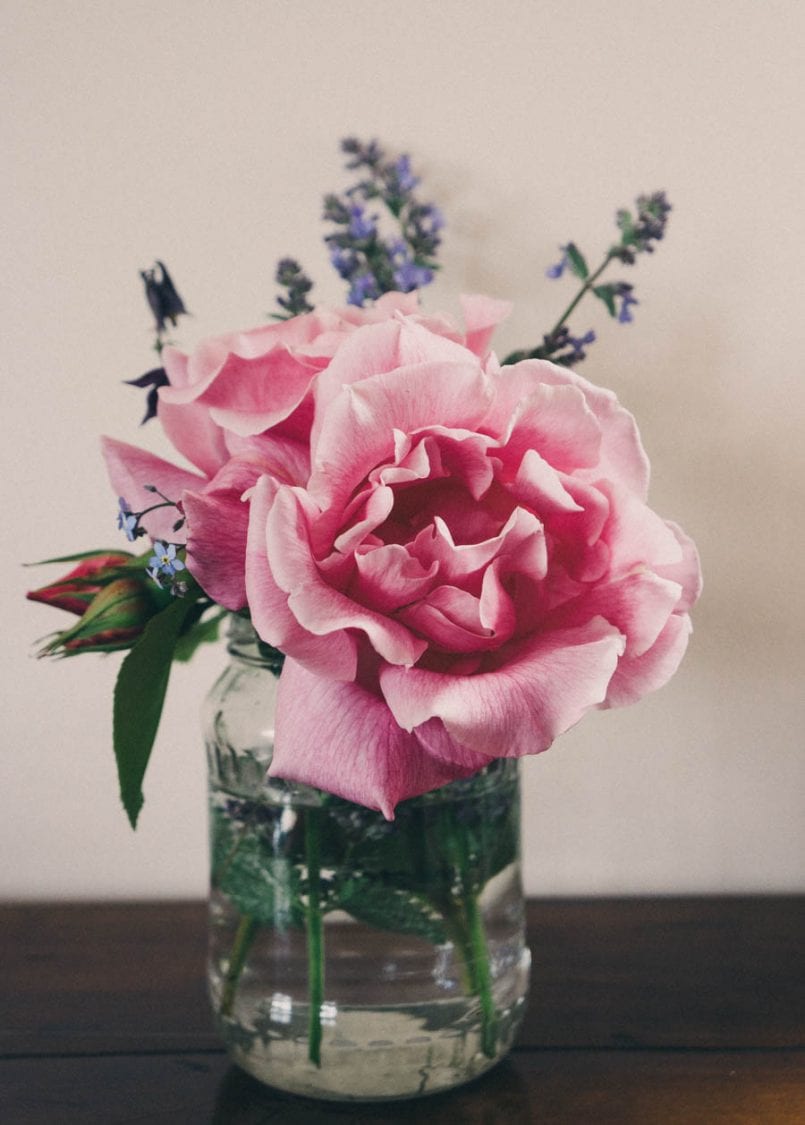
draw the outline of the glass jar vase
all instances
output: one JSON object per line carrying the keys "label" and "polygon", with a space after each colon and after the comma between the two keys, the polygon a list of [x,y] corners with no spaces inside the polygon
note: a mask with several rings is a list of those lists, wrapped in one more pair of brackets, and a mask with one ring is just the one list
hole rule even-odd
{"label": "glass jar vase", "polygon": [[273,751],[275,700],[282,657],[258,642],[248,622],[232,618],[229,649],[232,660],[211,691],[205,705],[205,737],[209,765],[211,861],[209,989],[217,1025],[234,1062],[266,1084],[300,1095],[343,1100],[399,1099],[444,1090],[475,1078],[508,1051],[522,1018],[531,958],[524,941],[524,908],[519,865],[519,778],[517,762],[500,759],[478,774],[398,805],[393,822],[373,811],[310,787],[265,777]]}

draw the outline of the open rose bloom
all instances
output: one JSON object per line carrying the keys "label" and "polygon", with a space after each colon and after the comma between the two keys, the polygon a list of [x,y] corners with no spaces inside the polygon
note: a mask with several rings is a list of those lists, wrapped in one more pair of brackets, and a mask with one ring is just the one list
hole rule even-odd
{"label": "open rose bloom", "polygon": [[[477,771],[493,759],[541,752],[592,708],[625,705],[667,682],[682,658],[690,631],[689,609],[700,591],[699,563],[690,539],[647,507],[648,465],[633,418],[613,396],[565,368],[533,359],[502,368],[488,349],[490,333],[506,308],[480,297],[465,300],[465,332],[419,313],[412,297],[390,294],[369,311],[320,312],[206,344],[189,357],[169,353],[158,415],[170,439],[199,471],[182,470],[130,446],[107,441],[107,459],[115,491],[136,505],[148,483],[181,500],[187,519],[187,567],[214,601],[234,610],[247,606],[258,636],[287,655],[281,676],[272,774],[313,785],[391,815],[397,802]],[[157,511],[148,533],[165,537],[165,511]]]}

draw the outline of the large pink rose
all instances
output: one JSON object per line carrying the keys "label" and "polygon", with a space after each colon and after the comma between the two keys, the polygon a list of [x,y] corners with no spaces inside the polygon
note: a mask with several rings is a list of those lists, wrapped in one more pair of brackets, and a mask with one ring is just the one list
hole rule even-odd
{"label": "large pink rose", "polygon": [[485,355],[493,328],[508,313],[508,304],[477,296],[463,299],[465,329],[462,333],[446,318],[425,316],[419,312],[417,294],[387,293],[369,308],[318,308],[311,313],[246,331],[206,339],[190,355],[169,347],[162,353],[169,384],[160,390],[158,417],[174,448],[194,466],[194,470],[182,469],[148,452],[112,439],[104,439],[103,448],[113,488],[137,512],[152,507],[155,497],[145,486],[156,485],[165,496],[182,502],[187,518],[187,530],[173,531],[178,512],[172,508],[157,508],[142,521],[151,537],[187,543],[187,567],[211,598],[234,611],[246,606],[244,577],[248,507],[244,497],[262,474],[285,484],[305,484],[310,473],[309,448],[315,386],[347,338],[363,326],[409,320],[427,327],[435,335],[462,342],[480,356]]}
{"label": "large pink rose", "polygon": [[682,658],[690,630],[688,610],[700,591],[699,566],[692,542],[676,527],[647,507],[648,464],[633,420],[612,395],[562,367],[532,360],[505,369],[483,358],[487,342],[473,349],[409,317],[401,316],[361,327],[342,342],[314,387],[315,414],[310,433],[311,474],[305,482],[289,483],[265,473],[251,492],[245,589],[259,636],[288,654],[280,685],[274,774],[315,785],[391,815],[396,802],[475,771],[493,758],[540,752],[592,708],[629,703],[666,682]]}

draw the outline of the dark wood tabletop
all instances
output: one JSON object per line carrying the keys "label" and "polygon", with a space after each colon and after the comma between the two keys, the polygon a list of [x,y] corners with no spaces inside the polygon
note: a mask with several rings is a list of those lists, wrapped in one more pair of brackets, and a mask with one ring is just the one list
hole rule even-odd
{"label": "dark wood tabletop", "polygon": [[268,1090],[229,1064],[212,1029],[204,990],[205,906],[196,902],[0,905],[0,1122],[7,1125],[227,1125],[415,1122],[478,1125],[580,1122],[795,1125],[805,1124],[805,897],[752,897],[539,900],[528,903],[528,936],[534,959],[530,1003],[516,1049],[491,1072],[460,1090],[412,1102],[352,1105],[313,1102]]}

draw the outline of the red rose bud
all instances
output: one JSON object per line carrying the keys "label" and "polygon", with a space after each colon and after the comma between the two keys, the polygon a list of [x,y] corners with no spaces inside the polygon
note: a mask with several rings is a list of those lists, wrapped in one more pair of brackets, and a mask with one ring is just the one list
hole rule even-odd
{"label": "red rose bud", "polygon": [[167,596],[151,583],[137,577],[114,579],[97,592],[79,620],[72,628],[58,633],[42,647],[38,655],[69,655],[84,651],[105,652],[129,648],[142,632],[148,622],[164,605]]}
{"label": "red rose bud", "polygon": [[134,557],[129,553],[99,551],[80,561],[78,565],[66,575],[47,585],[27,593],[28,599],[59,608],[80,616],[84,614],[96,595],[110,580],[110,576],[105,572],[125,564]]}

